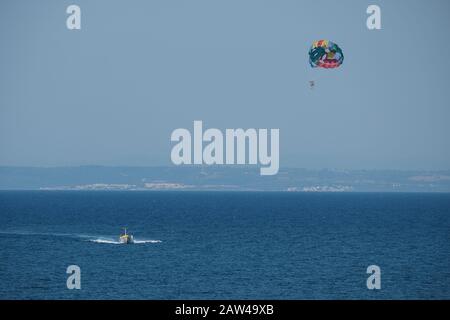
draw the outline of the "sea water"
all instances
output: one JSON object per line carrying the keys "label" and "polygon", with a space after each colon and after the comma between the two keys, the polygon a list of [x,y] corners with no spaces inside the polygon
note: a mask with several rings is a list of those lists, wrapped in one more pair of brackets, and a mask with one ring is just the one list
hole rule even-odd
{"label": "sea water", "polygon": [[[335,299],[450,299],[450,194],[344,193],[152,192],[0,191],[0,298],[5,299]],[[69,290],[66,285],[68,265],[78,265],[81,271],[81,290]],[[368,290],[366,270],[372,264],[381,268],[381,290]],[[117,239],[123,227],[127,227],[138,243],[132,245],[119,244]]]}

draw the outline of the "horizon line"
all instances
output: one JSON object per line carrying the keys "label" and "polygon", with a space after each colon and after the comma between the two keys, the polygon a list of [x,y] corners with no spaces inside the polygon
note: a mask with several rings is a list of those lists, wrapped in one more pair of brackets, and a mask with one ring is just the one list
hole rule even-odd
{"label": "horizon line", "polygon": [[[10,168],[17,169],[58,169],[81,168],[137,168],[135,169],[144,168],[151,168],[155,169],[160,168],[180,169],[184,168],[195,169],[203,169],[207,168],[222,169],[222,168],[229,169],[252,169],[256,170],[260,167],[256,165],[243,164],[245,165],[201,165],[195,164],[179,166],[173,165],[108,165],[90,164],[88,165],[57,165],[45,166],[23,165],[0,165],[0,169]],[[391,168],[387,169],[375,168],[351,168],[349,169],[332,167],[312,168],[288,166],[280,167],[280,171],[293,169],[297,170],[316,171],[396,171],[409,172],[413,171],[432,172],[441,172],[450,171],[450,169],[427,169],[423,168],[407,169],[401,169]]]}

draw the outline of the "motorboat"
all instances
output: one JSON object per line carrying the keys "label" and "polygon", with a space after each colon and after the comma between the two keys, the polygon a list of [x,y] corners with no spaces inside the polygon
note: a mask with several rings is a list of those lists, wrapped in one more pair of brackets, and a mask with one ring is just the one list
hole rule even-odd
{"label": "motorboat", "polygon": [[133,235],[127,233],[127,229],[125,227],[124,229],[124,233],[120,235],[119,240],[120,243],[127,244],[133,244],[134,242],[134,240]]}

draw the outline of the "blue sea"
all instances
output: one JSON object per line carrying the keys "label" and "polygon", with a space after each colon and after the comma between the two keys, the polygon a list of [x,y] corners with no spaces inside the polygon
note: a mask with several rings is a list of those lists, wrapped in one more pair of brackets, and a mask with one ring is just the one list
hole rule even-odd
{"label": "blue sea", "polygon": [[[345,193],[155,192],[0,191],[0,299],[450,299],[450,194]],[[66,286],[68,265],[78,265],[81,270],[81,290],[69,290]],[[381,290],[367,290],[367,268],[372,264],[381,268]],[[125,225],[138,241],[133,245],[118,244],[117,238]]]}

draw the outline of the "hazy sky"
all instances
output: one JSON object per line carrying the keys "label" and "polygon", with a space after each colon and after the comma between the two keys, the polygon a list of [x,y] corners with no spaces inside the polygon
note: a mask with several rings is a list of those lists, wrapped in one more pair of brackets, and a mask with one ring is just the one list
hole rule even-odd
{"label": "hazy sky", "polygon": [[[449,0],[395,1],[204,0],[100,1],[32,1],[2,0],[0,4],[0,165],[64,166],[69,165],[170,165],[170,133],[177,128],[192,128],[194,120],[202,120],[206,128],[280,128],[280,166],[313,168],[370,169],[450,169],[450,90],[449,86],[450,64],[450,4]],[[312,41],[323,38],[334,41],[342,48],[346,60],[338,70],[316,70],[309,67],[307,54]],[[366,27],[366,9],[369,4],[378,4],[382,11],[382,31],[369,31]],[[66,27],[66,7],[71,4],[80,5],[82,12],[82,30],[69,31]],[[308,80],[316,80],[316,89],[310,90]]]}

